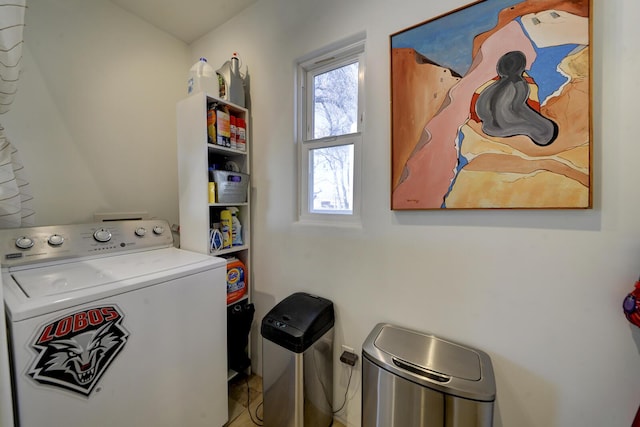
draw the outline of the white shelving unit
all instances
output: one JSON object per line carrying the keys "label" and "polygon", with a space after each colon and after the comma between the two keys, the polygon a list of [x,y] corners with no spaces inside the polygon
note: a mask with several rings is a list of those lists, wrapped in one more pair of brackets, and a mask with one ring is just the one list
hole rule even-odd
{"label": "white shelving unit", "polygon": [[[248,130],[249,115],[247,109],[204,93],[196,93],[180,101],[177,106],[177,134],[179,190],[180,244],[181,248],[214,256],[235,257],[242,261],[246,267],[247,283],[247,291],[243,298],[235,303],[251,300],[251,237],[250,233],[251,227],[250,185],[248,185],[246,203],[209,203],[208,191],[209,175],[209,166],[215,164],[219,167],[233,161],[239,167],[240,172],[250,175],[250,138]],[[246,150],[240,150],[219,145],[208,139],[207,122],[207,112],[212,104],[225,106],[232,115],[244,119],[247,124],[246,137]],[[214,222],[219,222],[220,212],[228,207],[235,207],[239,209],[238,216],[242,226],[243,245],[215,251],[210,250],[209,231]],[[229,371],[229,380],[236,372]],[[225,300],[220,304],[227,305]]]}

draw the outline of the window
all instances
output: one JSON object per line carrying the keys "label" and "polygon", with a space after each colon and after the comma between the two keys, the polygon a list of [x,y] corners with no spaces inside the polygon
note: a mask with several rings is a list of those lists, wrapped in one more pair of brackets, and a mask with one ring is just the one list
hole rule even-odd
{"label": "window", "polygon": [[358,222],[360,215],[360,162],[362,147],[364,51],[364,35],[347,40],[301,59],[298,63],[298,94],[297,99],[299,166],[299,220],[304,221]]}

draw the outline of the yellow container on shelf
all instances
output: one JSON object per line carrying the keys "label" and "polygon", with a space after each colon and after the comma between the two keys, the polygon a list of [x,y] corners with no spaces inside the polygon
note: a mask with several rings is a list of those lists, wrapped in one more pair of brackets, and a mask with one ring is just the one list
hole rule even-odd
{"label": "yellow container on shelf", "polygon": [[247,293],[247,276],[245,264],[236,258],[230,258],[227,262],[227,305],[235,302],[242,298]]}
{"label": "yellow container on shelf", "polygon": [[217,202],[216,201],[216,183],[214,182],[209,182],[208,185],[208,203],[212,204]]}
{"label": "yellow container on shelf", "polygon": [[222,248],[232,248],[232,214],[230,210],[225,209],[221,211],[220,216],[221,231],[223,238],[223,243]]}
{"label": "yellow container on shelf", "polygon": [[207,127],[208,143],[215,144],[217,143],[217,133],[216,128],[217,122],[216,111],[214,107],[210,107],[207,112]]}

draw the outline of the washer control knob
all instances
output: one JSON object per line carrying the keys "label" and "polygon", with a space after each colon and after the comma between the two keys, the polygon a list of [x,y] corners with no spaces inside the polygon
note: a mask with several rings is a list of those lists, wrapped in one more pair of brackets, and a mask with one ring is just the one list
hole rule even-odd
{"label": "washer control knob", "polygon": [[99,242],[107,242],[111,240],[112,236],[111,232],[109,230],[102,228],[103,229],[96,230],[93,235],[94,239]]}
{"label": "washer control knob", "polygon": [[153,233],[157,235],[161,235],[163,234],[165,230],[164,227],[160,226],[161,225],[157,225],[153,227]]}
{"label": "washer control knob", "polygon": [[145,236],[147,231],[146,230],[144,227],[138,227],[135,231],[135,235],[139,237],[141,237]]}
{"label": "washer control knob", "polygon": [[28,237],[24,236],[17,238],[15,244],[17,248],[22,249],[28,249],[34,246],[34,240]]}
{"label": "washer control knob", "polygon": [[64,237],[61,236],[56,234],[54,234],[49,237],[48,242],[51,246],[59,246],[63,244],[64,242]]}

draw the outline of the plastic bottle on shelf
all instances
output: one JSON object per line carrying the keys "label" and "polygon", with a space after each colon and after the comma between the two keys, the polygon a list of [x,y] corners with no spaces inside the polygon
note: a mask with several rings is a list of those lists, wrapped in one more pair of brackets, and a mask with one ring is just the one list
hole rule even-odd
{"label": "plastic bottle on shelf", "polygon": [[231,213],[232,216],[231,221],[232,246],[239,246],[243,245],[242,232],[242,226],[240,221],[237,216],[239,211],[239,209],[235,207],[226,207]]}
{"label": "plastic bottle on shelf", "polygon": [[245,105],[244,80],[240,72],[240,59],[237,53],[235,51],[230,60],[226,61],[221,68],[216,71],[219,77],[219,90],[220,98],[231,102],[242,107]]}
{"label": "plastic bottle on shelf", "polygon": [[237,138],[236,145],[237,149],[241,151],[246,151],[246,121],[242,118],[236,118],[236,133],[237,131],[236,140]]}
{"label": "plastic bottle on shelf", "polygon": [[230,114],[230,148],[235,149],[237,149],[237,118],[233,115]]}
{"label": "plastic bottle on shelf", "polygon": [[245,103],[244,82],[240,72],[240,62],[238,54],[235,52],[233,52],[231,60],[231,87],[232,89],[229,97],[230,101],[244,107]]}
{"label": "plastic bottle on shelf", "polygon": [[215,204],[217,199],[216,194],[216,183],[211,181],[209,182],[208,183],[208,203],[211,204]]}
{"label": "plastic bottle on shelf", "polygon": [[216,73],[212,66],[208,64],[206,58],[202,57],[190,68],[188,83],[188,95],[200,92],[204,92],[213,96],[218,96],[218,81]]}
{"label": "plastic bottle on shelf", "polygon": [[227,259],[227,304],[230,304],[239,300],[246,294],[248,282],[245,264],[240,260],[234,257]]}
{"label": "plastic bottle on shelf", "polygon": [[232,215],[230,210],[226,209],[220,212],[220,217],[221,231],[223,239],[222,249],[224,249],[232,247]]}
{"label": "plastic bottle on shelf", "polygon": [[239,65],[239,56],[237,52],[233,52],[231,59],[231,72],[234,74],[239,78],[241,78],[240,74]]}

